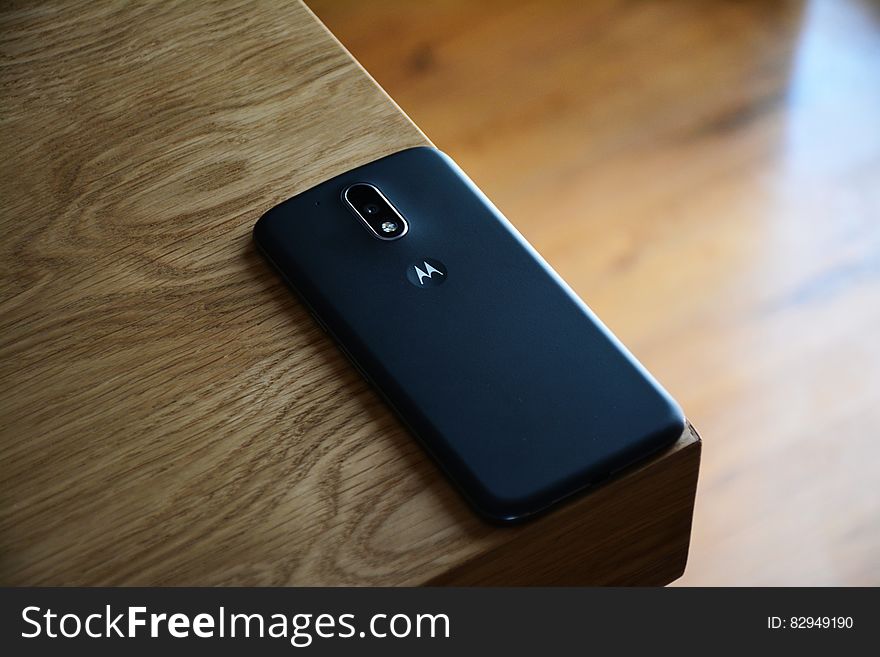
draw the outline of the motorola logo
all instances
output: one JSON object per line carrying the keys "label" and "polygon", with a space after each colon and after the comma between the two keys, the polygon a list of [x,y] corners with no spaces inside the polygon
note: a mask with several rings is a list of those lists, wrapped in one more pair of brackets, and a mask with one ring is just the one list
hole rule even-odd
{"label": "motorola logo", "polygon": [[439,285],[446,281],[447,275],[447,268],[439,261],[431,258],[427,258],[408,266],[406,273],[407,279],[415,286],[421,288]]}

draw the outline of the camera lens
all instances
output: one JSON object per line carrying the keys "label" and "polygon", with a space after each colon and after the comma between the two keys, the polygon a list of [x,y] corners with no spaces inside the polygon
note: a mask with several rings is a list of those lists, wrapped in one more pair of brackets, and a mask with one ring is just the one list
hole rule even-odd
{"label": "camera lens", "polygon": [[373,235],[382,240],[395,240],[406,234],[408,229],[407,221],[378,188],[368,183],[355,183],[342,191],[342,199]]}

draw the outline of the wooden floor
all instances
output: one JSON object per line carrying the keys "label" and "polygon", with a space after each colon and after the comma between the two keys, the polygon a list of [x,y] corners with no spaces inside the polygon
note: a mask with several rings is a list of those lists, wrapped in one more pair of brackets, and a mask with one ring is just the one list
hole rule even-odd
{"label": "wooden floor", "polygon": [[664,1],[436,2],[311,0],[310,6],[439,147],[449,152],[682,404],[704,437],[703,460],[689,567],[681,583],[695,585],[801,584],[880,585],[880,6],[852,0],[800,3]]}

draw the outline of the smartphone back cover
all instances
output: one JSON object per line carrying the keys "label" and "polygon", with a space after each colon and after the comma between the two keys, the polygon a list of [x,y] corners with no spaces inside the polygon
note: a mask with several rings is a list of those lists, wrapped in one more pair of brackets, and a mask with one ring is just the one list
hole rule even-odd
{"label": "smartphone back cover", "polygon": [[[351,358],[481,513],[496,520],[512,520],[531,515],[675,441],[685,428],[682,411],[450,159],[434,148],[415,148],[392,155],[336,177],[273,208],[255,226],[256,243]],[[394,242],[376,239],[341,200],[342,191],[357,181],[377,186],[410,224],[408,234]]]}

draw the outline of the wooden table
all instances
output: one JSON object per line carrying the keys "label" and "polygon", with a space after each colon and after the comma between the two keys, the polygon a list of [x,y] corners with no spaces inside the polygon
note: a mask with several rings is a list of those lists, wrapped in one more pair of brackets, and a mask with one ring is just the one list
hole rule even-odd
{"label": "wooden table", "polygon": [[249,231],[260,214],[275,203],[352,167],[428,140],[302,4],[229,1],[223,4],[102,2],[74,6],[59,2],[2,12],[2,271],[0,369],[0,581],[4,584],[208,585],[223,584],[665,584],[680,575],[685,565],[701,441],[691,429],[659,458],[540,519],[512,529],[489,526],[475,517],[441,474],[255,253]]}

